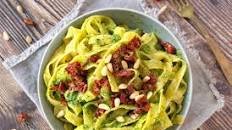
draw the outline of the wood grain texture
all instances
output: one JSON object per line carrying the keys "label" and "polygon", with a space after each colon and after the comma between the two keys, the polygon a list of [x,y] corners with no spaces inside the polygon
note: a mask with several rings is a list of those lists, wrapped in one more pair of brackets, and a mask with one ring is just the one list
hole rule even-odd
{"label": "wood grain texture", "polygon": [[[72,8],[75,4],[75,0],[64,0],[66,1],[60,0],[1,0],[0,3],[0,32],[6,31],[10,36],[10,41],[4,41],[1,37],[0,44],[0,55],[3,60],[6,58],[10,57],[10,56],[19,54],[24,50],[30,46],[31,45],[27,43],[25,39],[26,36],[30,36],[34,42],[38,40],[40,38],[52,27],[66,15]],[[23,21],[24,18],[29,18],[33,20],[36,24],[36,26],[30,26],[26,25]],[[20,4],[23,8],[24,13],[19,13],[16,8]]]}
{"label": "wood grain texture", "polygon": [[[25,94],[20,88],[19,86],[14,80],[8,71],[4,69],[4,68],[1,64],[0,67],[0,116],[0,130],[8,130],[12,129],[23,130],[30,130],[34,129],[47,130],[49,129],[49,127],[45,121],[40,115],[36,107]],[[23,123],[21,124],[16,121],[17,114],[21,112],[26,112],[29,116],[30,118],[27,123]]]}
{"label": "wood grain texture", "polygon": [[[40,38],[70,11],[77,0],[0,0],[0,32],[7,31],[11,37],[11,41],[4,41],[2,38],[2,33],[0,33],[0,60],[2,60],[13,55],[17,55],[30,46],[30,44],[26,43],[25,38],[27,35],[31,36],[34,42]],[[0,123],[1,121],[0,129],[10,129],[15,128],[20,130],[35,129],[49,129],[48,125],[45,122],[40,116],[34,105],[22,91],[9,74],[10,73],[0,66]],[[191,40],[199,49],[201,51],[200,56],[204,58],[203,61],[208,64],[209,69],[214,70],[215,78],[219,80],[216,86],[221,94],[225,95],[226,104],[221,112],[217,112],[201,126],[200,130],[228,130],[232,129],[232,99],[231,88],[229,88],[215,60],[212,60],[212,53],[206,45],[204,40],[202,38],[191,26],[188,22],[178,17],[179,16],[173,17],[176,14],[166,15],[164,19],[176,20],[180,22],[181,26],[187,33],[186,35],[192,38]],[[207,26],[207,28],[220,44],[220,46],[225,54],[232,60],[232,0],[190,0],[193,5],[196,9],[196,14]],[[21,125],[16,122],[15,117],[21,111],[27,112],[32,118],[28,125]],[[38,26],[29,26],[22,22],[24,18],[31,18]],[[16,9],[17,5],[21,5],[24,9],[25,14],[20,14]],[[155,3],[154,6],[161,6],[168,3],[168,0],[163,0],[163,2]]]}

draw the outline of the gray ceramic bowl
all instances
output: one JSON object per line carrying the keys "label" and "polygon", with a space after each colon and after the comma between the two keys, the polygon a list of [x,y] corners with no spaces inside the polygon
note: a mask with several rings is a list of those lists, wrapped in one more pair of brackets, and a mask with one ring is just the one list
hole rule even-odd
{"label": "gray ceramic bowl", "polygon": [[[90,12],[79,17],[72,21],[57,34],[51,42],[48,47],[44,54],[39,70],[38,79],[38,90],[39,98],[42,109],[43,114],[50,126],[52,128],[56,130],[62,130],[63,128],[63,124],[53,115],[53,111],[52,107],[47,100],[45,95],[46,91],[46,87],[43,80],[43,75],[44,69],[46,65],[56,49],[60,46],[62,42],[61,42],[65,35],[67,31],[69,26],[71,26],[80,27],[85,19],[90,16],[96,14],[101,15],[105,15],[110,17],[118,24],[123,24],[127,25],[131,28],[138,28],[142,29],[146,32],[154,32],[162,39],[164,39],[169,42],[173,44],[177,48],[181,50],[183,58],[184,58],[188,65],[187,75],[186,73],[185,77],[188,82],[188,88],[183,105],[183,107],[182,114],[186,117],[191,102],[192,92],[192,77],[191,70],[188,59],[185,52],[180,43],[177,39],[171,32],[170,30],[166,28],[163,24],[156,20],[142,13],[133,10],[117,8],[112,8],[110,9],[103,9]],[[176,130],[180,128],[182,126],[174,126],[168,129],[172,130]]]}

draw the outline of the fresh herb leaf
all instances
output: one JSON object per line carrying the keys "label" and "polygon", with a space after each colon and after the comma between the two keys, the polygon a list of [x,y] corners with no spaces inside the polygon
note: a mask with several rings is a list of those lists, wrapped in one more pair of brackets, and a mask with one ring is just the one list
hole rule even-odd
{"label": "fresh herb leaf", "polygon": [[53,95],[56,100],[61,100],[61,93],[56,91],[55,92],[54,90]]}
{"label": "fresh herb leaf", "polygon": [[118,34],[113,34],[112,37],[112,42],[116,42],[122,39],[121,38]]}
{"label": "fresh herb leaf", "polygon": [[145,44],[141,46],[140,50],[146,53],[150,53],[151,51],[151,49],[149,45],[147,44]]}
{"label": "fresh herb leaf", "polygon": [[66,94],[65,95],[66,102],[67,101],[71,103],[74,104],[77,102],[78,98],[78,92],[70,92]]}

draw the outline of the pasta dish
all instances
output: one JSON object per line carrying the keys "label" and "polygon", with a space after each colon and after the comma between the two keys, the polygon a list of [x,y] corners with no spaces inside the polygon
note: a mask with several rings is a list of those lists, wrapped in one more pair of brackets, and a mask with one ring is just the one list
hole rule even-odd
{"label": "pasta dish", "polygon": [[187,65],[173,45],[163,39],[158,38],[154,32],[150,32],[146,33],[139,29],[132,29],[125,25],[117,25],[110,17],[99,15],[94,15],[87,18],[80,28],[70,26],[67,32],[60,47],[56,50],[46,66],[43,76],[45,84],[47,88],[46,95],[47,99],[54,109],[54,114],[58,119],[64,123],[64,130],[159,130],[163,130],[175,125],[181,124],[184,119],[180,113],[182,109],[182,104],[187,87],[187,83],[184,77],[187,67]]}

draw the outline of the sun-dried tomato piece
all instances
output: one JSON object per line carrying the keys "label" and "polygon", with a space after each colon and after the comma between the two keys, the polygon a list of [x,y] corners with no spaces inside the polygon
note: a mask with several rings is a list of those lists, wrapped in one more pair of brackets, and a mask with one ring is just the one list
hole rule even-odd
{"label": "sun-dried tomato piece", "polygon": [[131,70],[121,70],[117,72],[114,74],[118,77],[123,78],[129,78],[133,76],[134,74],[135,73]]}
{"label": "sun-dried tomato piece", "polygon": [[79,76],[75,76],[75,78],[74,78],[68,83],[69,89],[73,91],[84,92],[87,90],[87,85],[86,81],[83,81],[83,78]]}
{"label": "sun-dried tomato piece", "polygon": [[153,84],[150,84],[146,83],[142,85],[142,90],[144,90],[146,92],[153,90],[157,89],[155,88],[157,87]]}
{"label": "sun-dried tomato piece", "polygon": [[89,59],[90,62],[96,63],[101,57],[98,55],[92,55]]}
{"label": "sun-dried tomato piece", "polygon": [[100,93],[100,91],[101,87],[105,86],[109,86],[109,83],[107,78],[105,77],[103,77],[103,78],[99,80],[95,80],[94,83],[93,88],[93,92],[95,95],[99,95]]}
{"label": "sun-dried tomato piece", "polygon": [[26,25],[29,25],[36,26],[36,23],[30,18],[24,18],[23,21]]}
{"label": "sun-dried tomato piece", "polygon": [[129,43],[127,46],[127,47],[129,50],[133,50],[133,51],[138,48],[140,47],[141,43],[140,39],[138,37],[134,37]]}
{"label": "sun-dried tomato piece", "polygon": [[123,104],[127,104],[128,103],[127,96],[125,93],[120,93],[120,102]]}
{"label": "sun-dried tomato piece", "polygon": [[108,86],[109,84],[107,77],[103,77],[103,78],[99,80],[99,85],[104,86]]}
{"label": "sun-dried tomato piece", "polygon": [[60,82],[59,84],[52,87],[53,92],[54,91],[57,91],[61,93],[61,94],[65,94],[63,93],[68,89],[64,82]]}
{"label": "sun-dried tomato piece", "polygon": [[106,110],[98,108],[97,109],[95,113],[95,117],[98,117],[102,115],[102,113],[103,115]]}
{"label": "sun-dried tomato piece", "polygon": [[101,87],[96,84],[98,83],[95,82],[92,90],[95,95],[99,95],[100,93],[100,91]]}
{"label": "sun-dried tomato piece", "polygon": [[110,105],[112,108],[115,107],[115,103],[114,102],[115,98],[113,97],[111,97],[110,101]]}
{"label": "sun-dried tomato piece", "polygon": [[60,101],[62,105],[67,106],[67,101],[66,101],[64,96],[62,94],[61,99],[61,101]]}
{"label": "sun-dried tomato piece", "polygon": [[150,79],[148,81],[142,84],[142,89],[145,93],[151,90],[152,91],[156,89],[156,87],[157,77],[153,74],[151,74],[149,75]]}
{"label": "sun-dried tomato piece", "polygon": [[28,113],[22,112],[17,115],[17,120],[19,123],[23,123],[27,121],[29,118],[30,117],[26,114]]}
{"label": "sun-dried tomato piece", "polygon": [[150,105],[146,97],[147,96],[143,96],[143,97],[136,101],[136,104],[137,108],[134,112],[138,114],[145,113],[143,112],[148,112],[150,108]]}
{"label": "sun-dried tomato piece", "polygon": [[162,47],[163,45],[163,47],[167,53],[174,54],[176,54],[176,48],[170,43],[169,42],[161,41],[160,43]]}
{"label": "sun-dried tomato piece", "polygon": [[128,52],[126,53],[125,53],[123,58],[125,59],[123,60],[127,60],[126,61],[134,63],[136,60],[136,58],[134,54],[132,53],[134,52]]}
{"label": "sun-dried tomato piece", "polygon": [[147,83],[154,84],[157,82],[157,78],[154,74],[150,74],[150,76],[149,74],[150,80],[147,81]]}
{"label": "sun-dried tomato piece", "polygon": [[79,70],[81,69],[81,64],[78,62],[74,62],[67,65],[69,66],[66,67],[66,71],[72,76],[73,76],[73,77],[77,75]]}
{"label": "sun-dried tomato piece", "polygon": [[132,94],[135,90],[133,85],[128,85],[127,89],[126,90],[128,93],[128,95]]}

